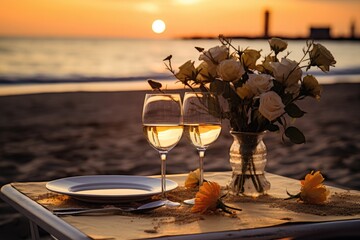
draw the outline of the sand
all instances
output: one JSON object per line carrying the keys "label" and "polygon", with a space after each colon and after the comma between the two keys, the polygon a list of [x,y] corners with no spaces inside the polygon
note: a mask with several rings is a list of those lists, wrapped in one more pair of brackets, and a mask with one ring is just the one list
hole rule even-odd
{"label": "sand", "polygon": [[[0,185],[16,181],[47,181],[69,176],[97,174],[124,174],[151,175],[160,173],[160,161],[157,152],[149,146],[142,133],[141,120],[141,113],[144,96],[148,91],[125,91],[121,92],[86,92],[0,96]],[[326,179],[325,184],[360,190],[360,113],[358,109],[360,105],[360,83],[325,85],[322,99],[318,102],[312,99],[307,100],[301,104],[302,109],[308,113],[304,117],[296,121],[295,125],[303,131],[308,143],[301,145],[282,144],[280,134],[268,133],[264,139],[268,149],[268,163],[266,169],[269,172],[299,179],[312,170],[321,170]],[[228,123],[224,121],[221,136],[207,151],[205,161],[205,171],[229,171],[228,152],[232,139],[229,133]],[[0,235],[8,237],[4,239],[22,239],[29,235],[27,221],[23,217],[5,203],[0,201]],[[169,154],[167,164],[167,173],[185,173],[198,167],[196,151],[184,137],[180,142]]]}

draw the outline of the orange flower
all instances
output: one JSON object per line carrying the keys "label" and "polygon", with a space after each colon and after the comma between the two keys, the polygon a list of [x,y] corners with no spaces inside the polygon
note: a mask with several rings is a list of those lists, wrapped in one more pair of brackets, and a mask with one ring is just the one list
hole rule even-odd
{"label": "orange flower", "polygon": [[185,187],[188,188],[197,188],[195,187],[199,186],[200,173],[200,169],[196,169],[195,171],[192,171],[189,173],[185,182]]}
{"label": "orange flower", "polygon": [[219,184],[215,182],[211,182],[207,181],[209,182],[204,182],[197,193],[195,199],[195,204],[190,211],[194,212],[198,212],[203,213],[209,210],[216,210],[218,207],[220,200],[220,196],[221,192]]}
{"label": "orange flower", "polygon": [[301,180],[301,186],[302,184],[300,195],[300,199],[304,201],[305,202],[315,204],[323,203],[327,200],[330,193],[330,191],[322,184],[324,180],[324,178],[320,172],[320,171],[313,173],[313,170],[311,173],[306,175],[304,180]]}
{"label": "orange flower", "polygon": [[221,191],[219,183],[213,182],[208,181],[203,183],[203,184],[200,188],[195,197],[195,204],[192,208],[191,211],[193,212],[197,212],[204,213],[207,211],[215,211],[216,209],[220,209],[227,213],[233,214],[227,208],[239,211],[241,211],[241,209],[235,208],[224,204],[221,199],[226,195],[222,196],[221,195]]}

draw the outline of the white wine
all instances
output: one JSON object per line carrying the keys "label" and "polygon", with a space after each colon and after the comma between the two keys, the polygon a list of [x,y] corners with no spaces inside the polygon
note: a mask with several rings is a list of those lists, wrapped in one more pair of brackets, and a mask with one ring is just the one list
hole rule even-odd
{"label": "white wine", "polygon": [[198,125],[188,125],[186,126],[187,130],[187,133],[193,145],[198,148],[205,148],[209,146],[212,143],[219,137],[221,130],[221,125],[219,124],[202,124]]}
{"label": "white wine", "polygon": [[168,200],[166,196],[166,160],[167,154],[181,139],[183,132],[183,114],[180,94],[170,94],[156,93],[154,94],[146,94],[143,107],[142,120],[143,128],[143,132],[150,145],[160,154],[161,164],[161,198],[164,202],[166,206],[179,206],[180,203]]}
{"label": "white wine", "polygon": [[147,139],[151,146],[158,150],[163,151],[168,151],[170,150],[178,143],[182,136],[183,132],[183,126],[181,125],[144,125],[143,127],[143,131]]}

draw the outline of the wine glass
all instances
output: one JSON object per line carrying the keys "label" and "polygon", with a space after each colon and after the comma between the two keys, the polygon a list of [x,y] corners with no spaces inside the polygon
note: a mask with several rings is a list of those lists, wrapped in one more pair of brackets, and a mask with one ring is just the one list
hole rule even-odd
{"label": "wine glass", "polygon": [[[198,152],[199,156],[199,168],[200,172],[199,187],[203,184],[204,179],[203,175],[203,161],[205,154],[206,149],[219,137],[221,130],[221,123],[220,106],[216,95],[212,93],[208,92],[186,92],[184,96],[184,102],[183,106],[184,112],[184,125],[186,133],[191,142],[196,148]],[[185,203],[190,204],[194,204],[194,199],[189,199],[184,201]]]}
{"label": "wine glass", "polygon": [[168,94],[157,93],[153,94],[146,94],[143,107],[142,119],[144,135],[151,146],[159,152],[161,160],[161,183],[162,199],[165,203],[166,206],[179,206],[180,203],[173,202],[167,199],[166,194],[166,158],[168,153],[181,139],[183,132],[183,116],[182,112],[181,99],[179,94]]}

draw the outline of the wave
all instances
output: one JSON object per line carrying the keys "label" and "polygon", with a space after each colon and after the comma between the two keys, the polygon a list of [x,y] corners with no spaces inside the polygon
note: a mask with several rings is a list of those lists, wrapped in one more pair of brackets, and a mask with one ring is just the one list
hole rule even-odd
{"label": "wave", "polygon": [[360,65],[359,67],[345,68],[335,69],[337,68],[331,68],[331,71],[329,72],[325,72],[325,73],[319,70],[315,70],[309,71],[306,73],[311,74],[317,76],[330,76],[347,75],[360,75]]}
{"label": "wave", "polygon": [[[90,76],[74,75],[61,77],[55,76],[40,75],[24,76],[18,76],[0,75],[0,85],[17,84],[37,84],[76,83],[117,82],[125,82],[144,81],[148,79],[161,80],[170,80],[175,78],[168,74],[160,74],[150,74],[146,76],[131,76],[120,77],[98,76]],[[306,73],[323,78],[339,78],[341,83],[341,77],[354,76],[359,78],[358,82],[360,80],[360,65],[359,67],[345,68],[335,69],[337,68],[332,68],[330,72],[325,73],[319,70],[311,70]]]}

